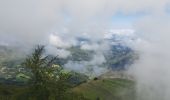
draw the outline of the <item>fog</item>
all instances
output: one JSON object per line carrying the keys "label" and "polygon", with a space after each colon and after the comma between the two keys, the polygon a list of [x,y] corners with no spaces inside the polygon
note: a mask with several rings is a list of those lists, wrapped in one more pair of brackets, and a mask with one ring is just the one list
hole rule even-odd
{"label": "fog", "polygon": [[[97,42],[102,40],[105,35],[105,31],[116,28],[118,26],[113,25],[112,18],[114,16],[120,11],[125,17],[130,15],[132,16],[141,15],[141,17],[134,21],[131,26],[135,33],[138,37],[138,39],[127,44],[133,48],[139,55],[139,59],[132,65],[128,71],[135,79],[138,98],[140,100],[169,100],[170,96],[170,66],[169,62],[170,56],[170,45],[169,47],[170,39],[169,40],[170,32],[170,15],[169,10],[170,1],[168,0],[110,0],[47,0],[30,0],[26,1],[20,0],[0,0],[0,44],[7,45],[22,45],[25,47],[31,47],[37,44],[43,44],[48,46],[48,52],[54,55],[59,55],[62,59],[70,55],[69,51],[65,50],[65,48],[73,46],[79,42],[75,38],[81,37],[85,37],[92,41],[90,44],[85,44],[81,46],[81,49],[89,50],[95,50],[97,55],[94,56],[92,61],[88,62],[82,62],[78,63],[70,62],[65,66],[74,66],[72,69],[81,70],[81,66],[81,65],[90,64],[94,65],[93,69],[96,69],[96,75],[101,71],[108,70],[97,67],[98,62],[105,62],[105,58],[103,56],[103,48],[108,48],[107,43],[103,43],[99,46]],[[84,72],[87,69],[82,69]]]}
{"label": "fog", "polygon": [[140,53],[140,59],[135,63],[133,65],[130,70],[137,82],[137,88],[138,96],[139,100],[169,100],[170,96],[170,76],[170,67],[169,69],[170,63],[169,65],[170,54],[169,52],[170,48],[169,44],[170,42],[169,38],[170,32],[170,28],[169,30],[170,24],[169,24],[170,19],[169,15],[165,15],[161,16],[157,15],[153,17],[152,15],[148,16],[137,23],[137,28],[140,33],[139,35],[144,39],[146,40],[140,43],[136,43],[135,49]]}
{"label": "fog", "polygon": [[135,0],[128,0],[126,1],[122,0],[116,1],[118,0],[80,0],[82,1],[76,0],[47,0],[49,1],[41,0],[35,0],[37,1],[31,0],[27,1],[19,0],[0,0],[0,8],[1,6],[0,13],[0,35],[3,41],[10,41],[16,41],[23,42],[29,44],[39,43],[43,42],[48,42],[47,38],[51,33],[56,32],[60,34],[64,34],[65,38],[73,38],[77,36],[85,34],[94,40],[103,37],[103,33],[107,28],[111,28],[110,23],[111,25],[111,18],[115,13],[120,12],[127,14],[133,14],[142,12],[154,14],[155,13],[161,14],[164,10],[165,6],[167,6],[169,0],[141,0],[143,1]]}

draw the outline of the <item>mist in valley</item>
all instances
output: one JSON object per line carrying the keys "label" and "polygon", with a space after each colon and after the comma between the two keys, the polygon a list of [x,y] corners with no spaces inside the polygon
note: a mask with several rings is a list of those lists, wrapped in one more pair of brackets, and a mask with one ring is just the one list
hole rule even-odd
{"label": "mist in valley", "polygon": [[[169,62],[170,56],[170,38],[170,0],[145,0],[141,1],[137,0],[95,0],[48,0],[49,1],[41,0],[28,0],[30,1],[16,0],[11,1],[9,0],[0,0],[0,45],[11,48],[12,48],[17,55],[13,55],[13,60],[17,57],[22,58],[21,56],[26,57],[26,55],[31,53],[32,49],[37,45],[45,45],[47,53],[54,56],[57,56],[61,59],[66,59],[67,62],[63,64],[65,69],[82,73],[88,76],[98,77],[112,70],[107,63],[114,47],[123,54],[130,51],[130,56],[134,61],[129,64],[125,65],[125,74],[130,75],[135,83],[136,99],[139,100],[169,100],[170,96],[170,66]],[[126,56],[121,57],[117,54],[118,58],[114,62],[123,60]],[[85,57],[80,57],[75,53],[78,52]],[[8,55],[4,53],[6,49],[0,51],[1,54]],[[72,55],[76,55],[77,59]]]}

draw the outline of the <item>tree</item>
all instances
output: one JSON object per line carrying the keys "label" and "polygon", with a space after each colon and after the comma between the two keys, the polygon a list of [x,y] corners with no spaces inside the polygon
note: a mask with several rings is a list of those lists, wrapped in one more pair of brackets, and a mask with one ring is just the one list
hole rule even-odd
{"label": "tree", "polygon": [[37,46],[34,50],[34,51],[31,55],[26,58],[23,64],[27,69],[31,71],[32,74],[31,79],[32,79],[31,82],[32,84],[30,90],[31,90],[31,94],[33,94],[36,100],[64,100],[61,98],[64,98],[64,95],[66,91],[69,87],[69,83],[68,85],[67,80],[70,76],[70,74],[66,72],[63,71],[63,68],[58,65],[56,65],[53,63],[56,59],[57,61],[57,57],[53,57],[47,56],[44,55],[45,51],[45,47],[43,46]]}

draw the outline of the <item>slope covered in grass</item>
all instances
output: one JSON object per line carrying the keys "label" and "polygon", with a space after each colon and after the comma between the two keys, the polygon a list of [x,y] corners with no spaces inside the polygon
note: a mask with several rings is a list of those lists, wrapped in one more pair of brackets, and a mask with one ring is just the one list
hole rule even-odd
{"label": "slope covered in grass", "polygon": [[[80,97],[72,96],[74,95],[69,96],[67,100],[135,100],[135,95],[134,82],[133,82],[129,80],[124,79],[120,79],[116,78],[118,79],[104,79],[92,80],[88,82],[82,84],[73,88],[73,92],[76,94],[80,95]],[[0,88],[0,97],[4,99],[5,100],[23,100],[23,98],[26,100],[33,100],[35,99],[30,99],[26,98],[26,95],[30,95],[28,93],[28,88],[25,86],[21,86],[3,85],[1,83]],[[81,99],[82,97],[87,99]]]}
{"label": "slope covered in grass", "polygon": [[131,80],[121,79],[101,79],[99,80],[95,80],[82,84],[81,85],[74,88],[73,91],[77,93],[81,93],[83,96],[89,100],[135,100],[135,93],[134,86],[134,82],[130,81]]}

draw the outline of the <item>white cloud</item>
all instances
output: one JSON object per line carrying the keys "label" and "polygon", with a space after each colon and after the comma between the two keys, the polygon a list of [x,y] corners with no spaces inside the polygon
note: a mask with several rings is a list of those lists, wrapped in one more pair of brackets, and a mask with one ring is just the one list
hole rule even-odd
{"label": "white cloud", "polygon": [[[170,48],[169,44],[170,42],[169,38],[170,36],[170,19],[169,15],[163,14],[165,15],[160,15],[154,14],[141,19],[136,25],[135,27],[137,32],[140,37],[141,38],[145,40],[145,42],[143,41],[144,42],[139,41],[135,46],[135,49],[139,51],[140,55],[140,59],[131,67],[131,73],[133,73],[137,81],[137,90],[139,94],[139,98],[143,100],[169,100],[170,96],[169,97],[170,89],[170,83],[169,78],[170,80],[169,74],[170,76],[170,70],[169,66],[170,66],[169,62],[170,56],[170,52],[169,54]],[[147,95],[148,96],[143,96],[143,95]]]}
{"label": "white cloud", "polygon": [[49,44],[57,47],[63,48],[67,48],[71,46],[70,44],[65,41],[65,40],[58,36],[53,34],[50,34],[49,39]]}
{"label": "white cloud", "polygon": [[[110,19],[113,14],[117,12],[121,11],[126,14],[142,12],[148,12],[161,14],[165,8],[165,5],[170,1],[168,0],[132,0],[96,0],[80,0],[82,1],[76,0],[47,0],[49,1],[43,0],[35,0],[37,1],[31,0],[27,1],[19,0],[0,0],[0,23],[0,36],[6,35],[11,36],[17,40],[20,41],[28,43],[36,43],[41,42],[47,40],[47,38],[50,32],[54,30],[67,26],[70,30],[69,34],[76,36],[79,34],[86,32],[94,39],[103,37],[104,30],[108,28],[111,23]],[[68,22],[67,20],[69,17],[70,21]]]}
{"label": "white cloud", "polygon": [[67,58],[70,54],[70,52],[64,49],[61,49],[60,47],[60,49],[54,46],[49,46],[45,49],[47,49],[47,53],[54,56],[58,56],[60,58]]}

